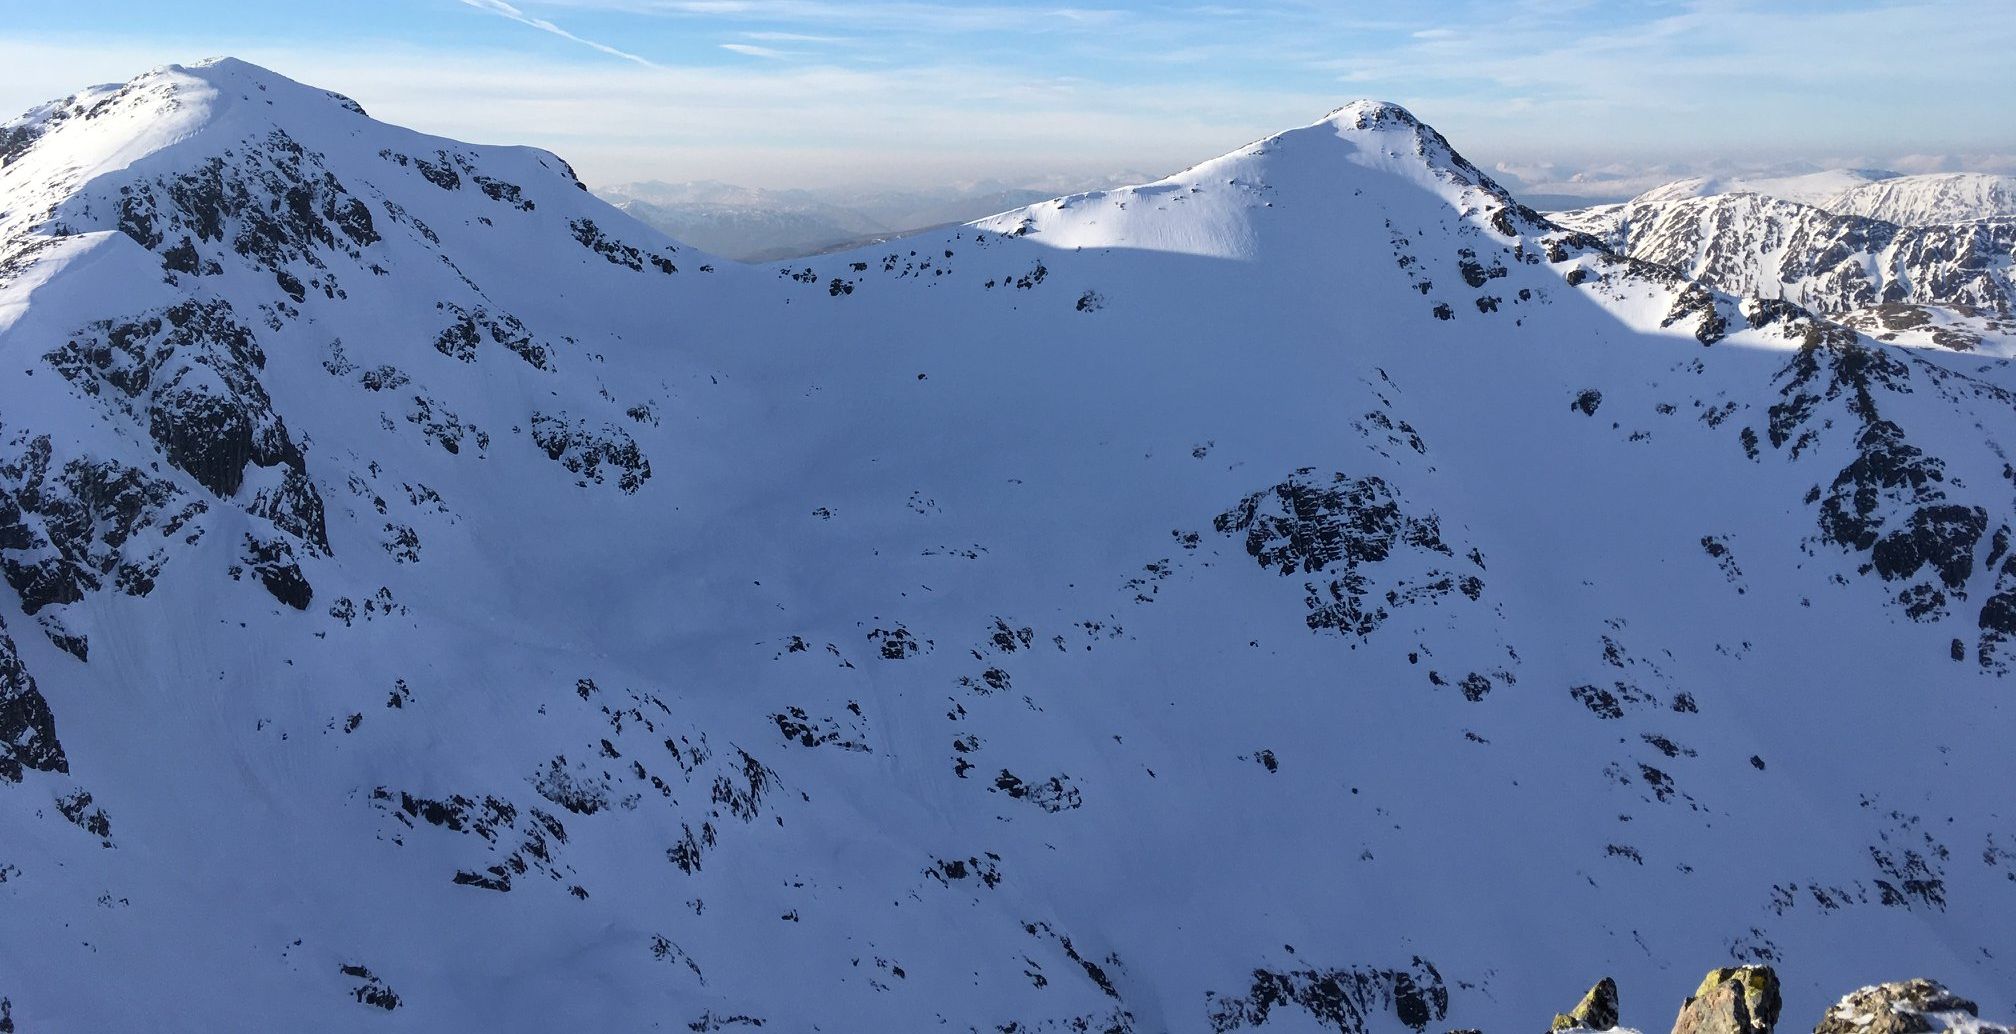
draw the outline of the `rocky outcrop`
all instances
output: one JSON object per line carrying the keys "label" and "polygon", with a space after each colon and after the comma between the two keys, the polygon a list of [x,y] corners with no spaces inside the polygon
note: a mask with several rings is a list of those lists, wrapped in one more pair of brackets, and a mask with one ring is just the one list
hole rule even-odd
{"label": "rocky outcrop", "polygon": [[1277,1011],[1300,1010],[1313,1019],[1318,1027],[1346,1034],[1362,1034],[1382,1024],[1386,1015],[1418,1033],[1447,1015],[1448,991],[1441,975],[1429,961],[1416,957],[1408,967],[1387,970],[1362,968],[1284,971],[1254,970],[1251,988],[1243,997],[1207,994],[1209,1020],[1214,1034],[1266,1026]]}
{"label": "rocky outcrop", "polygon": [[[310,288],[332,299],[344,295],[324,258],[339,252],[357,260],[363,249],[380,241],[368,206],[344,187],[324,165],[321,155],[309,151],[283,130],[273,129],[262,139],[246,140],[239,155],[213,156],[196,169],[120,188],[118,228],[143,247],[159,253],[170,271],[201,276],[216,275],[233,255],[255,268],[272,274],[281,290],[296,302],[304,301]],[[305,285],[290,265],[310,277]]]}
{"label": "rocky outcrop", "polygon": [[[2012,1027],[1980,1021],[1976,1003],[1953,993],[1937,981],[1920,978],[1862,987],[1841,998],[1816,1024],[1813,1034],[1933,1034],[1947,1030],[1969,1034],[2012,1034]],[[1711,969],[1695,992],[1685,1000],[1673,1025],[1673,1034],[1772,1034],[1781,1014],[1780,984],[1773,968],[1762,964]],[[1607,977],[1595,984],[1572,1011],[1555,1016],[1550,1032],[1619,1030],[1618,985]],[[1340,1029],[1356,1029],[1346,1023]]]}
{"label": "rocky outcrop", "polygon": [[1711,969],[1694,994],[1684,1002],[1673,1028],[1673,1034],[1771,1034],[1779,1017],[1781,1002],[1778,979],[1773,969],[1767,965]]}
{"label": "rocky outcrop", "polygon": [[[1792,459],[1852,426],[1852,454],[1827,485],[1809,490],[1806,503],[1816,506],[1819,540],[1860,557],[1859,574],[1873,574],[1893,588],[1893,602],[1912,622],[1936,622],[1973,597],[1987,596],[1975,610],[1980,631],[1979,659],[1982,667],[1998,671],[2007,664],[1998,651],[2016,631],[2007,593],[2016,586],[2016,569],[2005,578],[1996,571],[2007,551],[2008,531],[1990,523],[1992,496],[1979,495],[1948,473],[1948,461],[1927,450],[1933,439],[1912,436],[1891,414],[1904,409],[1901,398],[1919,390],[1941,391],[1968,405],[1976,398],[2001,407],[2016,401],[2016,395],[1992,383],[1945,371],[1898,350],[1868,347],[1842,330],[1816,327],[1779,375],[1780,397],[1770,408],[1766,438]],[[1975,559],[1986,541],[1988,562],[1978,566]]]}
{"label": "rocky outcrop", "polygon": [[1963,1027],[1981,1034],[2008,1034],[2010,1027],[1979,1022],[1976,1003],[1954,994],[1936,981],[1921,978],[1862,987],[1844,997],[1826,1012],[1814,1029],[1816,1034],[1921,1034]]}
{"label": "rocky outcrop", "polygon": [[577,485],[603,484],[612,476],[622,493],[633,494],[651,477],[651,464],[631,435],[622,428],[609,424],[593,424],[583,419],[571,419],[564,414],[537,413],[531,420],[531,439],[550,458],[577,476]]}
{"label": "rocky outcrop", "polygon": [[[1435,514],[1413,515],[1388,481],[1376,476],[1356,478],[1340,473],[1324,477],[1305,467],[1280,484],[1251,495],[1215,518],[1214,527],[1222,534],[1243,536],[1246,551],[1263,567],[1287,576],[1325,574],[1325,578],[1306,582],[1309,628],[1366,637],[1379,627],[1393,609],[1413,603],[1432,603],[1455,593],[1476,601],[1484,590],[1482,578],[1460,566],[1456,552],[1444,540]],[[1470,567],[1481,573],[1482,557],[1473,550],[1467,559]]]}
{"label": "rocky outcrop", "polygon": [[1574,1009],[1556,1016],[1549,1030],[1556,1032],[1572,1030],[1606,1031],[1616,1028],[1619,1022],[1619,1008],[1618,987],[1613,978],[1605,977],[1588,990]]}
{"label": "rocky outcrop", "polygon": [[20,661],[14,644],[0,623],[0,782],[19,782],[27,771],[68,772],[68,763],[61,745],[56,736],[52,714],[32,677]]}
{"label": "rocky outcrop", "polygon": [[[240,322],[229,303],[219,300],[191,301],[134,317],[94,322],[44,358],[76,389],[112,414],[139,424],[169,462],[220,498],[234,498],[249,484],[255,489],[242,505],[254,516],[263,517],[316,552],[328,551],[323,503],[307,471],[304,451],[290,434],[260,379],[267,357],[249,327]],[[268,476],[253,476],[256,470],[272,471]]]}
{"label": "rocky outcrop", "polygon": [[58,457],[48,435],[0,440],[0,572],[20,596],[23,611],[32,617],[46,608],[79,601],[88,593],[109,586],[131,596],[147,596],[169,557],[167,546],[179,538],[191,544],[203,534],[201,525],[191,523],[206,511],[206,503],[191,498],[174,483],[111,460]]}

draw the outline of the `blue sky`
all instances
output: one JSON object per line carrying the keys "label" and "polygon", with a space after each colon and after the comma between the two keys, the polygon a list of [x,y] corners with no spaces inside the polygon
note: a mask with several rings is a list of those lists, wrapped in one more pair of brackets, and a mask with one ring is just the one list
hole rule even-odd
{"label": "blue sky", "polygon": [[2003,163],[2016,149],[2016,104],[2006,84],[2016,32],[2009,0],[1455,0],[1411,3],[1292,0],[1085,0],[1072,4],[906,0],[261,0],[95,0],[87,5],[0,0],[0,107],[11,110],[160,64],[227,52],[357,98],[381,118],[476,141],[533,143],[565,153],[590,181],[710,178],[761,186],[1060,178],[1169,170],[1318,116],[1353,97],[1374,96],[1404,102],[1478,160],[1532,173],[1535,163],[1630,166],[1724,158],[1901,164]]}

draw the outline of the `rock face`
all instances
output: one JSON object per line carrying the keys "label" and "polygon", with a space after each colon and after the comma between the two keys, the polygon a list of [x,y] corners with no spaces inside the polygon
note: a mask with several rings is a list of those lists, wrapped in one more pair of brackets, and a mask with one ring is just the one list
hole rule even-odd
{"label": "rock face", "polygon": [[1775,972],[1769,965],[1711,969],[1693,995],[1684,1002],[1673,1028],[1673,1034],[1772,1034],[1781,1010],[1780,988]]}
{"label": "rock face", "polygon": [[1814,1029],[1816,1034],[1921,1034],[1961,1027],[1982,1034],[2007,1034],[2009,1027],[1979,1022],[1976,1003],[1954,994],[1937,981],[1920,978],[1863,987],[1845,996],[1826,1013]]}
{"label": "rock face", "polygon": [[46,701],[20,660],[14,642],[6,635],[4,623],[0,623],[0,783],[19,782],[26,771],[67,772],[68,766],[62,746],[57,739],[52,716]]}
{"label": "rock face", "polygon": [[1613,978],[1605,977],[1592,987],[1569,1013],[1557,1014],[1550,1027],[1552,1032],[1582,1029],[1597,1031],[1605,1031],[1617,1028],[1619,1021],[1619,1008],[1618,987]]}

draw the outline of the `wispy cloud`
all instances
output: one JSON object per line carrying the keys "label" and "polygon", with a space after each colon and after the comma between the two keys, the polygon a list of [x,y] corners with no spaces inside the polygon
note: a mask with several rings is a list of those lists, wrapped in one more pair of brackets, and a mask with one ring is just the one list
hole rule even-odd
{"label": "wispy cloud", "polygon": [[748,56],[773,60],[781,60],[789,58],[791,54],[772,48],[750,44],[732,43],[720,43],[720,48],[731,52]]}
{"label": "wispy cloud", "polygon": [[747,31],[739,34],[745,38],[769,42],[794,42],[831,45],[850,44],[857,41],[846,37],[819,35],[781,31]]}
{"label": "wispy cloud", "polygon": [[530,16],[504,0],[460,0],[464,4],[478,10],[489,12],[591,48],[598,51],[648,67],[657,67],[653,62],[641,56],[592,40],[584,38],[566,30],[551,21]]}

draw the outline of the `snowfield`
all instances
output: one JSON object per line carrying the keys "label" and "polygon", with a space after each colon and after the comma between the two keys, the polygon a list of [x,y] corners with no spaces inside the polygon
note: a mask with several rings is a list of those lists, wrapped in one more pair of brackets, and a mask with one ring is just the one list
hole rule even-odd
{"label": "snowfield", "polygon": [[1725,295],[1527,210],[1402,108],[1365,101],[1156,183],[1061,199],[869,249],[764,267],[721,262],[663,237],[589,195],[554,154],[441,140],[374,121],[345,99],[230,59],[89,90],[0,127],[0,742],[0,990],[21,1030],[588,1030],[1431,1031],[1542,1022],[1604,974],[1624,987],[1623,1022],[1657,1027],[1714,963],[1777,965],[1789,1026],[1863,983],[1931,973],[1996,1016],[2016,1011],[2016,843],[2011,666],[2016,660],[2016,378],[1995,355],[1883,344],[1783,302]]}

